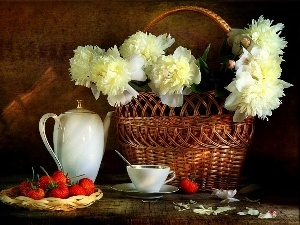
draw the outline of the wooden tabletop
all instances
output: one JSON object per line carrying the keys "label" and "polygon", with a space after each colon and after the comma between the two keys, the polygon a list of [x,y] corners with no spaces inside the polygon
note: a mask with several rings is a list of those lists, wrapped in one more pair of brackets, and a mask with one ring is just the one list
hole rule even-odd
{"label": "wooden tabletop", "polygon": [[[265,190],[263,189],[252,193],[242,194],[238,193],[235,197],[241,201],[226,203],[221,203],[221,199],[211,194],[211,192],[202,192],[192,195],[187,195],[180,192],[180,190],[174,193],[164,195],[158,199],[144,199],[128,197],[124,192],[113,190],[110,186],[129,182],[128,177],[124,174],[107,174],[101,176],[97,185],[103,192],[103,197],[90,206],[86,208],[66,212],[62,211],[41,211],[37,210],[31,211],[25,208],[17,208],[0,202],[0,217],[1,221],[8,221],[14,224],[109,224],[163,224],[188,224],[186,225],[198,224],[213,225],[218,224],[227,225],[225,224],[246,225],[252,224],[271,225],[299,224],[299,215],[298,196],[290,192]],[[270,219],[261,219],[253,215],[246,215],[242,216],[237,214],[238,212],[245,211],[247,207],[255,209],[262,213],[272,210],[276,211],[277,217]],[[199,208],[200,205],[207,209],[211,206],[214,211],[219,207],[229,206],[236,208],[216,215],[203,215],[193,212],[193,208]],[[21,178],[20,176],[1,177],[0,189],[2,190],[17,185]],[[181,203],[188,204],[191,208],[181,211],[177,210],[174,203]],[[248,200],[259,200],[259,202],[251,202]]]}

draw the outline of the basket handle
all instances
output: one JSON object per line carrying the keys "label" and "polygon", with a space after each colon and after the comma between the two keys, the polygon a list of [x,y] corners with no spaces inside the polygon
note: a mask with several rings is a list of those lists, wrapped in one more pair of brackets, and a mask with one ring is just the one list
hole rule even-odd
{"label": "basket handle", "polygon": [[224,19],[223,19],[215,13],[207,9],[201,7],[193,6],[181,6],[183,7],[178,7],[170,10],[158,16],[151,21],[146,26],[143,30],[143,32],[147,32],[155,25],[160,21],[170,15],[174,14],[178,12],[187,11],[193,11],[201,13],[209,17],[215,21],[222,29],[225,33],[226,34],[230,32],[231,28]]}

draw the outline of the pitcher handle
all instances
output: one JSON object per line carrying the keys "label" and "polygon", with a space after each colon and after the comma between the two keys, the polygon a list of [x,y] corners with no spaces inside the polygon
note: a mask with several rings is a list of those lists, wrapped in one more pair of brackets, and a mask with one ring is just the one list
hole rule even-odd
{"label": "pitcher handle", "polygon": [[171,174],[173,174],[171,178],[165,181],[164,184],[165,184],[175,179],[176,177],[175,171],[170,170],[172,171],[169,172],[169,176]]}
{"label": "pitcher handle", "polygon": [[58,117],[56,114],[52,113],[46,113],[46,114],[42,116],[39,122],[39,131],[42,139],[48,151],[54,160],[59,170],[63,170],[63,168],[57,156],[54,151],[51,147],[46,136],[45,128],[45,124],[48,118],[52,117],[55,121],[59,123],[60,122]]}

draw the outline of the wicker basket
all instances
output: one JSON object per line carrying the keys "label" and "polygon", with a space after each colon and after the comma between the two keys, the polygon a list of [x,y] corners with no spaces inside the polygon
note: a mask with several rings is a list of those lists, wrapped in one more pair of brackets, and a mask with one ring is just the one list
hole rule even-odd
{"label": "wicker basket", "polygon": [[80,196],[73,196],[66,199],[63,199],[51,197],[44,198],[40,200],[35,200],[29,197],[21,196],[19,190],[19,186],[5,189],[0,192],[0,201],[6,204],[11,205],[18,207],[27,208],[30,210],[37,210],[58,211],[56,210],[63,211],[70,211],[81,208],[85,208],[91,205],[96,201],[102,198],[103,192],[98,188],[96,188],[95,192],[88,196],[78,195]]}
{"label": "wicker basket", "polygon": [[[134,164],[162,164],[170,166],[176,173],[177,177],[172,184],[177,185],[182,177],[194,177],[199,185],[200,190],[205,191],[209,191],[215,189],[237,189],[238,187],[243,164],[246,154],[247,148],[251,143],[254,131],[254,118],[250,117],[239,123],[232,122],[232,114],[228,112],[224,109],[224,99],[216,99],[213,92],[208,92],[201,94],[197,94],[193,93],[184,97],[184,102],[182,107],[169,107],[161,103],[160,98],[155,94],[141,92],[137,98],[133,98],[131,102],[123,106],[116,107],[115,112],[115,116],[117,135],[122,148],[122,154]],[[167,12],[154,19],[143,31],[147,31],[151,28],[159,21],[167,16],[177,12],[190,10],[199,12],[204,14],[215,20],[222,28],[227,33],[231,29],[226,22],[213,12],[203,8],[187,6],[175,9]]]}

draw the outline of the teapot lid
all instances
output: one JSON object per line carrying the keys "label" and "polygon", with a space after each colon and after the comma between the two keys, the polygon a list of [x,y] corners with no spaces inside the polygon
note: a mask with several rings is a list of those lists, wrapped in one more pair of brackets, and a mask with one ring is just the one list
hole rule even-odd
{"label": "teapot lid", "polygon": [[82,107],[82,104],[83,100],[76,100],[77,102],[77,108],[64,112],[67,113],[90,113],[95,114],[95,112],[88,110]]}

